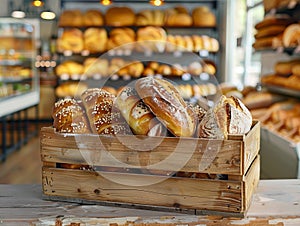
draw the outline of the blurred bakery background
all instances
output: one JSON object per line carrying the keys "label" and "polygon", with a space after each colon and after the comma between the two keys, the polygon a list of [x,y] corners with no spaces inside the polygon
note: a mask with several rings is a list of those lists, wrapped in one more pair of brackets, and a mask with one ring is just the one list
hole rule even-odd
{"label": "blurred bakery background", "polygon": [[25,183],[40,182],[39,137],[39,127],[52,125],[52,109],[55,102],[61,98],[77,95],[88,87],[103,87],[115,94],[125,85],[143,76],[158,76],[167,78],[175,83],[185,100],[192,102],[221,93],[239,97],[251,111],[253,117],[261,122],[261,179],[300,178],[299,150],[300,146],[300,0],[242,0],[238,1],[226,0],[193,0],[185,1],[149,0],[145,1],[103,0],[2,0],[0,11],[0,106],[1,126],[0,183]]}

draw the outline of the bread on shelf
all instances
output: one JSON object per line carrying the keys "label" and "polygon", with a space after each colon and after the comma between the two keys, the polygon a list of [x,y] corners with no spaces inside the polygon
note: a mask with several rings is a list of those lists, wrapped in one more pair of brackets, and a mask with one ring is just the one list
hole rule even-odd
{"label": "bread on shelf", "polygon": [[136,38],[136,35],[133,29],[129,28],[113,28],[109,33],[109,38],[107,43],[107,47],[109,50],[112,49],[116,48],[124,50],[132,50],[134,46],[132,43],[135,42]]}
{"label": "bread on shelf", "polygon": [[83,35],[84,43],[84,49],[89,51],[91,53],[101,53],[105,51],[106,51],[107,41],[107,32],[106,30],[102,28],[98,28],[90,27],[85,30]]}
{"label": "bread on shelf", "polygon": [[103,26],[104,24],[104,17],[101,11],[100,10],[92,9],[88,9],[83,15],[83,25],[87,27],[92,26]]}
{"label": "bread on shelf", "polygon": [[204,6],[201,6],[194,8],[192,12],[193,24],[194,26],[205,27],[212,27],[216,26],[216,17],[215,15],[208,7]]}
{"label": "bread on shelf", "polygon": [[62,34],[57,40],[57,48],[58,52],[71,51],[75,53],[79,53],[83,51],[84,50],[84,46],[83,33],[80,29],[76,28],[73,28],[69,29],[64,29],[64,30]]}
{"label": "bread on shelf", "polygon": [[142,52],[146,51],[151,52],[163,52],[165,48],[165,41],[167,40],[167,36],[166,31],[162,28],[161,27],[147,26],[148,27],[143,27],[138,29],[137,32],[137,40],[138,42],[136,46],[137,46],[137,51],[142,51]]}
{"label": "bread on shelf", "polygon": [[283,34],[283,45],[286,47],[295,47],[300,45],[300,24],[298,23],[297,23],[289,25],[284,31]]}
{"label": "bread on shelf", "polygon": [[68,10],[64,10],[61,14],[59,18],[58,25],[61,26],[78,27],[83,26],[83,17],[82,12],[78,9],[70,9]]}
{"label": "bread on shelf", "polygon": [[123,6],[118,7],[116,6],[108,9],[105,14],[105,19],[106,25],[111,26],[129,26],[134,25],[135,21],[135,14],[134,12],[131,8]]}

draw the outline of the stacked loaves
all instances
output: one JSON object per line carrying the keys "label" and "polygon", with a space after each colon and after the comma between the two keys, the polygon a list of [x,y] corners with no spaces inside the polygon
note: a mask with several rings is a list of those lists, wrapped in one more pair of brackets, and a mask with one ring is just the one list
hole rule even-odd
{"label": "stacked loaves", "polygon": [[265,85],[271,85],[289,89],[296,90],[300,90],[300,59],[295,59],[287,61],[280,61],[275,64],[274,69],[275,73],[270,75],[266,75],[261,78],[261,83]]}
{"label": "stacked loaves", "polygon": [[104,28],[90,27],[84,30],[80,30],[79,28],[65,28],[57,41],[57,48],[58,52],[64,53],[69,50],[73,53],[82,53],[86,51],[89,53],[101,53],[110,50],[116,50],[125,52],[134,50],[142,52],[146,51],[157,52],[173,52],[177,51],[186,52],[197,52],[204,50],[214,53],[219,51],[219,43],[217,39],[204,35],[175,35],[167,34],[165,30],[162,27],[149,26],[138,28],[136,32],[132,28],[126,27],[113,28],[108,33]]}
{"label": "stacked loaves", "polygon": [[104,26],[104,25],[113,27],[130,26],[175,26],[179,27],[183,26],[212,27],[216,26],[216,16],[207,6],[201,6],[194,8],[190,13],[184,6],[178,6],[162,10],[156,10],[146,9],[136,12],[131,8],[123,6],[112,6],[105,13],[95,9],[89,9],[84,12],[78,9],[69,9],[63,11],[59,19],[58,25],[61,27],[73,27]]}
{"label": "stacked loaves", "polygon": [[207,112],[202,108],[198,106],[190,106],[184,101],[179,92],[172,83],[166,80],[152,77],[146,77],[137,80],[133,87],[125,87],[117,97],[103,89],[93,88],[88,89],[80,95],[79,100],[69,99],[63,99],[55,103],[53,111],[53,117],[54,121],[53,125],[57,132],[68,133],[85,133],[108,134],[114,135],[121,134],[126,134],[158,136],[194,137],[226,139],[229,134],[242,134],[246,133],[250,130],[252,123],[252,118],[250,112],[239,99],[232,97],[229,98],[222,96],[213,108],[209,109]]}

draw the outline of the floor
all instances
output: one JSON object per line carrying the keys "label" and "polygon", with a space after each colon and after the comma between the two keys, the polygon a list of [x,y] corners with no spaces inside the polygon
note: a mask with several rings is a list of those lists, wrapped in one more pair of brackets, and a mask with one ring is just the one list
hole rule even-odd
{"label": "floor", "polygon": [[[40,143],[39,134],[38,136],[33,137],[20,149],[10,154],[4,162],[0,163],[0,184],[40,184],[42,180],[41,174],[41,170],[42,164],[40,158]],[[41,124],[40,127],[45,126],[50,126],[47,124]]]}

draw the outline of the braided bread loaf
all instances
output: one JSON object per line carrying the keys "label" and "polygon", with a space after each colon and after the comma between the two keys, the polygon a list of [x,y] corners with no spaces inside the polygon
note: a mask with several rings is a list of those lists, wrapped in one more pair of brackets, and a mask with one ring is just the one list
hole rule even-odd
{"label": "braided bread loaf", "polygon": [[81,99],[85,108],[92,132],[100,134],[130,134],[130,129],[126,122],[117,109],[113,107],[115,96],[106,91],[99,88],[91,88],[82,93]]}

